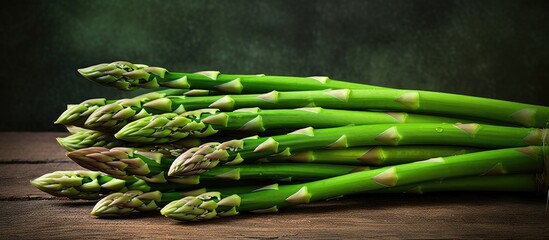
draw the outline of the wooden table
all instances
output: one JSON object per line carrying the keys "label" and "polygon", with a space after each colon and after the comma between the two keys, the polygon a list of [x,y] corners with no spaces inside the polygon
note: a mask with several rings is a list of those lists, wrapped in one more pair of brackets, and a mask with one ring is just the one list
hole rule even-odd
{"label": "wooden table", "polygon": [[87,201],[75,201],[53,197],[38,190],[29,184],[29,180],[51,171],[81,169],[64,155],[64,151],[57,145],[55,138],[66,133],[22,133],[0,132],[0,163],[2,167],[0,199],[0,239],[30,239],[44,238],[49,239],[88,238],[109,239],[157,239],[174,238],[182,239],[201,238],[279,239],[309,238],[322,239],[359,238],[506,238],[549,239],[549,215],[545,210],[545,198],[533,195],[504,193],[492,194],[470,193],[443,193],[420,195],[391,195],[357,196],[289,208],[275,214],[247,214],[197,223],[181,223],[161,216],[157,213],[137,214],[111,219],[101,219],[88,214],[95,203]]}

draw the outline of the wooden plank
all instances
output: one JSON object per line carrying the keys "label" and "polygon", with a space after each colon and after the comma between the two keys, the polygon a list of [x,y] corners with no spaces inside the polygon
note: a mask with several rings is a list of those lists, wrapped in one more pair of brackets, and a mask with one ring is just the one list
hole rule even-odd
{"label": "wooden plank", "polygon": [[389,196],[353,197],[342,200],[330,201],[287,209],[275,214],[243,214],[239,216],[189,224],[171,220],[153,213],[127,216],[123,218],[101,219],[88,215],[94,203],[79,201],[45,200],[13,201],[2,201],[0,212],[0,234],[2,239],[27,238],[36,238],[41,236],[45,238],[82,239],[94,238],[101,239],[124,239],[195,238],[304,238],[327,239],[352,238],[496,238],[520,238],[531,239],[549,237],[548,226],[549,222],[541,201],[521,196],[502,194],[460,194],[456,196],[449,194],[432,194],[424,196]]}
{"label": "wooden plank", "polygon": [[0,135],[0,162],[11,162],[15,161],[22,162],[44,162],[64,159],[68,161],[68,159],[65,155],[65,150],[58,145],[55,139],[57,137],[63,137],[68,135],[68,133],[60,132],[45,132],[41,133],[27,132],[2,132]]}

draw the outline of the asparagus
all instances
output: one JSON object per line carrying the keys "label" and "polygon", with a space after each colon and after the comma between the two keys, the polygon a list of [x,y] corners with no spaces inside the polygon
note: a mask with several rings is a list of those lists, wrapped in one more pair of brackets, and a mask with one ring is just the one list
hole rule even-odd
{"label": "asparagus", "polygon": [[547,135],[548,129],[522,128],[475,124],[415,123],[408,124],[380,124],[320,129],[316,130],[310,127],[302,129],[283,135],[251,139],[233,140],[222,143],[215,142],[203,144],[199,147],[191,148],[177,158],[172,164],[168,173],[169,176],[198,174],[214,167],[220,163],[232,165],[240,163],[247,160],[261,158],[269,156],[289,156],[293,152],[324,148],[345,148],[358,146],[395,145],[414,145],[429,144],[480,147],[514,147],[532,145],[540,145],[545,141],[549,140]]}
{"label": "asparagus", "polygon": [[417,145],[411,145],[409,146],[384,146],[362,147],[353,147],[345,149],[321,149],[311,150],[293,153],[289,156],[281,156],[267,157],[262,161],[275,162],[287,161],[294,162],[331,164],[382,166],[394,165],[422,160],[437,157],[442,157],[463,154],[482,150],[477,148],[458,146]]}
{"label": "asparagus", "polygon": [[101,217],[116,216],[126,214],[135,211],[152,211],[157,210],[161,207],[172,201],[180,199],[187,196],[197,196],[205,193],[209,191],[222,191],[227,194],[243,193],[250,192],[261,188],[263,186],[253,185],[248,185],[244,186],[229,187],[215,188],[200,188],[183,192],[179,191],[162,191],[158,190],[149,192],[137,190],[113,193],[98,201],[91,212],[94,215]]}
{"label": "asparagus", "polygon": [[164,154],[155,152],[143,151],[133,148],[120,147],[111,149],[100,147],[91,147],[69,152],[66,155],[79,165],[87,169],[94,171],[99,171],[115,177],[123,179],[130,178],[134,176],[138,177],[148,182],[157,183],[174,182],[179,183],[194,184],[198,184],[198,178],[194,177],[166,178],[164,171],[173,160],[164,156]]}
{"label": "asparagus", "polygon": [[[472,122],[466,120],[426,115],[408,114],[397,112],[378,112],[323,109],[318,107],[309,108],[264,110],[257,108],[238,109],[233,112],[220,112],[216,109],[204,109],[186,112],[182,114],[169,113],[147,117],[134,121],[128,124],[115,134],[116,138],[130,142],[153,143],[161,143],[177,141],[188,136],[205,137],[215,134],[220,131],[234,130],[253,133],[262,132],[269,129],[296,129],[305,127],[324,128],[352,125],[362,125],[388,123],[421,123],[430,122],[443,123]],[[407,118],[398,118],[403,115]]]}
{"label": "asparagus", "polygon": [[216,216],[230,216],[249,211],[258,212],[275,212],[279,209],[287,206],[312,202],[335,197],[391,187],[413,184],[447,178],[484,175],[492,175],[506,173],[541,173],[544,169],[543,152],[540,147],[528,146],[529,147],[500,149],[447,157],[436,158],[423,161],[380,168],[369,171],[364,171],[307,183],[280,186],[260,191],[242,194],[235,194],[221,198],[219,192],[208,193],[194,197],[186,197],[169,203],[161,209],[161,213],[167,217],[180,220],[191,221],[210,219]]}
{"label": "asparagus", "polygon": [[533,174],[507,174],[509,175],[479,176],[444,179],[407,185],[385,188],[366,192],[367,194],[394,193],[400,193],[421,194],[433,192],[464,191],[493,192],[542,192],[543,187],[539,180],[539,175]]}
{"label": "asparagus", "polygon": [[117,139],[111,134],[93,130],[72,127],[68,127],[69,131],[74,133],[66,137],[61,137],[55,138],[62,148],[68,151],[72,151],[92,147],[103,147],[107,148],[122,147],[135,147],[142,151],[158,152],[168,156],[172,156],[174,157],[178,156],[188,148],[198,146],[202,144],[202,140],[195,138],[187,138],[175,142],[160,144],[146,144],[129,142]]}
{"label": "asparagus", "polygon": [[[189,196],[194,196],[198,198],[207,198],[209,194],[201,195],[208,191],[219,192],[221,197],[227,197],[233,194],[240,194],[261,191],[268,189],[278,189],[278,183],[265,186],[249,186],[217,189],[201,188],[193,191],[181,192],[166,192],[156,191],[152,192],[140,191],[130,191],[123,193],[114,193],[104,198],[95,205],[91,213],[99,217],[120,215],[135,211],[154,211],[172,201],[176,201]],[[535,175],[529,174],[509,174],[511,175],[471,177],[455,178],[424,182],[401,186],[386,188],[365,192],[366,194],[377,193],[404,193],[421,194],[431,192],[454,191],[484,191],[527,192],[536,192],[540,186]],[[210,212],[203,212],[212,216],[216,216]],[[191,197],[187,201],[194,199]],[[205,209],[205,205],[200,207]]]}
{"label": "asparagus", "polygon": [[103,106],[114,103],[123,105],[133,101],[147,102],[166,97],[171,96],[194,95],[202,95],[200,96],[208,95],[209,91],[199,90],[192,91],[180,89],[168,89],[166,90],[151,92],[140,95],[130,99],[112,99],[98,98],[86,100],[79,104],[69,105],[66,111],[63,112],[55,122],[56,124],[73,125],[83,126],[84,120],[94,112]]}
{"label": "asparagus", "polygon": [[78,150],[66,154],[78,164],[91,170],[104,172],[112,176],[124,179],[133,176],[146,180],[147,182],[158,183],[173,182],[181,184],[217,183],[221,180],[266,180],[289,181],[308,181],[321,179],[346,174],[352,172],[369,170],[369,167],[360,166],[329,164],[297,163],[274,163],[252,164],[243,164],[235,166],[221,166],[210,170],[199,175],[178,177],[176,176],[167,176],[166,173],[174,159],[149,152],[143,152],[130,148],[117,148],[109,149],[97,147]]}
{"label": "asparagus", "polygon": [[[484,121],[494,121],[498,124],[502,123],[513,124],[530,127],[545,127],[549,119],[549,107],[518,103],[499,100],[453,94],[423,91],[388,89],[378,90],[350,89],[338,89],[340,90],[318,91],[281,92],[274,91],[264,94],[251,94],[216,96],[194,97],[167,97],[144,103],[136,100],[126,106],[116,103],[103,106],[88,117],[85,126],[89,128],[100,126],[121,126],[133,120],[161,113],[181,113],[188,111],[206,108],[216,108],[226,112],[234,109],[256,107],[263,109],[286,109],[306,107],[320,107],[332,109],[363,110],[377,110],[411,112],[433,115],[451,116],[470,119],[480,119]],[[394,114],[395,119],[403,121],[407,118],[407,114]],[[118,117],[114,120],[112,116]]]}
{"label": "asparagus", "polygon": [[111,134],[93,130],[83,129],[69,128],[73,133],[68,136],[55,138],[61,147],[68,151],[72,151],[84,148],[97,146],[111,148],[121,146],[136,146],[139,144],[131,143],[117,139]]}
{"label": "asparagus", "polygon": [[45,174],[35,179],[31,180],[31,184],[40,190],[57,197],[66,197],[72,199],[77,199],[96,200],[116,192],[137,191],[148,192],[155,191],[168,192],[183,191],[188,193],[207,192],[206,187],[209,191],[214,187],[226,189],[247,189],[247,191],[261,187],[258,181],[250,182],[251,181],[229,182],[210,181],[209,183],[196,185],[187,185],[169,182],[163,183],[151,183],[134,176],[128,176],[123,179],[116,178],[112,176],[106,175],[98,171],[82,170],[74,170],[70,171],[57,171]]}
{"label": "asparagus", "polygon": [[[66,197],[72,199],[83,199],[94,200],[104,196],[113,192],[122,192],[130,190],[139,190],[149,192],[147,191],[155,190],[147,183],[145,181],[138,178],[129,178],[125,180],[115,178],[110,176],[104,175],[97,171],[75,170],[77,171],[57,171],[43,175],[31,181],[31,184],[41,190],[49,194],[60,197]],[[169,188],[164,189],[169,190]]]}
{"label": "asparagus", "polygon": [[332,80],[327,77],[299,77],[277,76],[267,76],[263,74],[249,75],[243,75],[221,74],[217,71],[205,71],[193,73],[172,72],[160,67],[151,67],[141,64],[134,64],[122,61],[118,61],[107,64],[101,64],[77,70],[81,75],[90,80],[103,85],[114,87],[121,90],[135,90],[141,88],[155,88],[162,87],[186,89],[204,89],[215,90],[230,93],[264,93],[272,90],[287,91],[306,90],[329,89],[354,88],[364,89],[381,88],[369,85]]}

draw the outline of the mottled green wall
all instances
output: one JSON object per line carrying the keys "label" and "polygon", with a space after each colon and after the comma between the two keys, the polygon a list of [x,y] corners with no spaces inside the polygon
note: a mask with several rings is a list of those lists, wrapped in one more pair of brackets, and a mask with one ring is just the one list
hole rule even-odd
{"label": "mottled green wall", "polygon": [[123,93],[96,85],[78,76],[75,70],[80,67],[117,60],[126,60],[184,71],[215,70],[231,73],[258,73],[305,76],[312,75],[327,75],[337,79],[395,87],[443,91],[549,105],[549,5],[547,1],[335,1],[59,1],[18,1],[3,2],[1,11],[2,37],[0,41],[2,52],[1,90],[3,95],[1,130],[62,130],[52,123],[63,110],[66,103],[77,103],[89,98],[131,96],[135,93]]}

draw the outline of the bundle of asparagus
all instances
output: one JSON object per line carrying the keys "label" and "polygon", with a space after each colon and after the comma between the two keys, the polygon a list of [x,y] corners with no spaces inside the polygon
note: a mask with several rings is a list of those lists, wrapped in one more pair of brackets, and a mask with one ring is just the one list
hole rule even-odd
{"label": "bundle of asparagus", "polygon": [[60,171],[46,174],[30,182],[39,189],[56,196],[78,199],[99,200],[91,213],[98,216],[118,215],[138,211],[158,211],[169,218],[190,221],[232,216],[242,212],[275,212],[282,207],[328,199],[350,194],[415,193],[442,191],[483,191],[534,192],[547,191],[547,152],[549,107],[447,93],[396,89],[332,80],[326,77],[298,77],[255,75],[230,75],[212,71],[189,73],[170,72],[163,68],[125,62],[115,62],[80,69],[79,73],[91,81],[125,90],[165,87],[169,89],[155,91],[128,99],[92,99],[70,106],[55,122],[66,125],[71,135],[57,140],[68,151],[67,156],[89,171]]}

